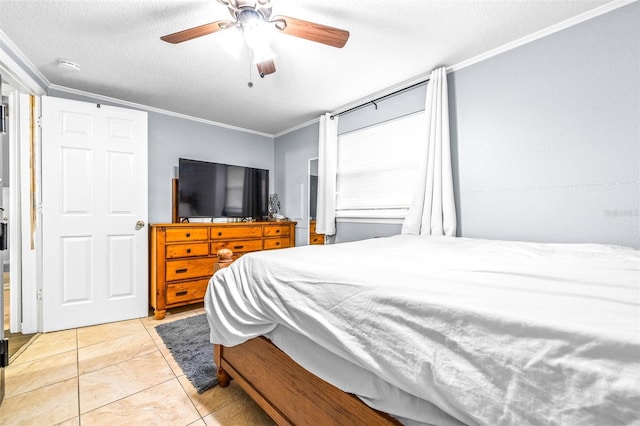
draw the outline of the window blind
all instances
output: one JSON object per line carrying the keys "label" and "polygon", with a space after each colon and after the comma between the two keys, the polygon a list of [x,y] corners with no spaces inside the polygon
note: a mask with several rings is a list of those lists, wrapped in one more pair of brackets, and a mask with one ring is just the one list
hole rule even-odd
{"label": "window blind", "polygon": [[338,141],[338,153],[336,211],[336,217],[374,217],[403,218],[411,203],[415,187],[420,159],[426,140],[426,120],[424,110],[363,129],[340,135]]}

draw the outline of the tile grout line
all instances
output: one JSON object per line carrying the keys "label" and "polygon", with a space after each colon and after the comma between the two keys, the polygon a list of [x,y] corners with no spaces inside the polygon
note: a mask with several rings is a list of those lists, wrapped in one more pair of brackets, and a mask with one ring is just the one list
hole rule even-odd
{"label": "tile grout line", "polygon": [[42,333],[35,333],[28,341],[12,355],[8,363],[10,364],[18,359],[18,357],[30,347],[37,339]]}
{"label": "tile grout line", "polygon": [[[145,326],[145,328],[153,342],[156,346],[160,354],[167,363],[169,367],[176,379],[182,376],[186,375],[183,371],[181,375],[177,375],[173,368],[171,366],[170,360],[165,355],[160,347],[158,342],[153,337],[149,329],[152,328],[155,330],[157,326],[162,325],[160,324],[168,323],[180,320],[195,314],[188,314],[190,315],[181,316],[171,319],[171,321],[163,321],[156,325]],[[171,353],[170,349],[166,347],[166,345],[156,330],[155,333],[159,336],[159,340],[167,351],[173,362],[174,363],[179,366],[177,362]]]}
{"label": "tile grout line", "polygon": [[[76,395],[77,407],[76,416],[73,416],[64,422],[72,420],[77,416],[77,424],[82,425],[83,423],[81,419],[83,415],[105,406],[97,407],[91,410],[86,413],[82,413],[81,401],[82,400],[80,380],[82,375],[79,364],[80,338],[81,333],[79,327],[72,330],[73,338],[70,350],[75,350],[75,357],[70,354],[75,360]],[[192,399],[184,385],[180,379],[185,374],[180,374],[181,370],[175,370],[169,365],[169,369],[171,372],[171,378],[143,389],[139,390],[110,403],[116,402],[136,394],[146,391],[151,388],[169,382],[173,380],[177,380],[181,390],[189,400],[190,404],[197,414],[199,420],[204,421],[205,415],[201,414],[196,405],[196,400]],[[162,352],[161,348],[166,348],[162,340],[158,341],[154,337],[155,327],[160,324],[149,323],[145,318],[139,318],[138,321],[146,332],[148,337],[152,340],[154,349],[150,352],[138,355],[138,357],[158,352],[162,360],[170,364],[168,357],[173,357],[168,351],[166,355]],[[135,357],[128,360],[124,360],[114,365],[126,362],[136,358]],[[192,313],[184,317],[196,315],[199,313]],[[39,358],[28,361],[30,362],[37,362]],[[60,355],[65,353],[63,351],[54,355]],[[174,318],[175,321],[183,318]],[[100,369],[91,371],[93,372],[98,371]],[[92,346],[88,345],[82,348]],[[154,328],[153,332],[150,327]]]}
{"label": "tile grout line", "polygon": [[[188,391],[185,388],[180,380],[176,378],[176,379],[182,390],[191,404],[195,411],[198,415],[202,421],[204,421],[204,417],[200,412],[200,411],[190,396]],[[209,413],[206,415],[208,415],[213,413]]]}
{"label": "tile grout line", "polygon": [[[79,426],[81,426],[82,422],[81,417],[84,415],[106,406],[114,402],[118,401],[140,392],[150,389],[152,386],[131,394],[110,402],[101,406],[93,408],[85,413],[82,413],[82,409],[80,399],[80,379],[79,358],[80,344],[77,329],[76,330],[76,344],[77,362],[78,394],[78,416]],[[115,363],[104,366],[95,370],[85,372],[84,375],[94,373],[107,368],[120,364],[125,363],[137,358],[148,355],[153,352],[147,352],[149,353],[138,354],[138,356]],[[98,342],[83,346],[82,349],[101,344],[106,342]],[[142,322],[142,317],[138,319],[146,332],[146,328]]]}
{"label": "tile grout line", "polygon": [[[154,331],[157,326],[151,326],[148,329],[145,325],[145,330],[146,330],[157,349],[160,355],[167,364],[170,370],[173,375],[175,380],[182,386],[180,382],[179,377],[171,366],[171,364],[165,355],[160,347],[158,342],[153,337],[149,329],[153,327]],[[170,351],[168,351],[173,361],[173,363],[177,364],[177,362],[173,356]],[[160,340],[164,346],[164,348],[168,350],[162,339],[156,331]],[[192,403],[191,398],[187,396]],[[185,375],[183,371],[183,375]]]}
{"label": "tile grout line", "polygon": [[[171,366],[170,367],[171,371],[178,383],[180,387],[189,401],[191,405],[202,421],[206,423],[204,420],[204,416],[200,413],[200,411],[184,386],[180,380]],[[148,327],[150,328],[145,327],[155,345],[158,347],[158,350],[165,361],[168,363],[167,357],[165,355],[160,349],[159,344],[151,335],[149,328],[156,329],[157,325],[153,326]],[[188,315],[183,318],[177,318],[174,320],[179,320],[188,317],[198,315],[199,314]],[[166,348],[164,342],[160,336],[160,340]],[[169,356],[173,357],[173,356],[169,350]],[[180,376],[186,376],[184,373]],[[174,357],[174,362],[177,363]],[[213,413],[208,413],[207,416]],[[156,334],[160,335],[156,331]]]}
{"label": "tile grout line", "polygon": [[[169,368],[174,376],[175,380],[178,377],[173,369],[169,363],[169,362],[160,347],[158,343],[151,334],[151,333],[149,329],[150,328],[156,329],[154,328],[158,326],[154,326],[146,327],[145,325],[145,330],[146,330],[149,336],[156,347],[158,351],[167,364],[168,364]],[[164,343],[160,337],[160,340]],[[157,335],[157,330],[156,333]]]}
{"label": "tile grout line", "polygon": [[[75,373],[76,385],[75,389],[76,395],[77,407],[75,412],[76,416],[72,416],[74,412],[70,412],[71,417],[63,421],[65,422],[72,420],[77,417],[79,426],[83,423],[81,419],[83,414],[81,404],[82,398],[80,381],[81,377],[80,362],[80,333],[78,327],[72,330],[73,335],[72,342],[68,351],[57,353],[55,355],[61,355],[75,350],[75,354],[68,354],[75,359]],[[160,350],[160,342],[156,342],[151,335],[153,333],[145,325],[144,318],[138,320],[146,332],[147,337],[151,339],[153,343],[153,348],[150,352],[138,355],[143,356],[153,353],[159,353],[161,358],[166,362],[168,362]],[[170,367],[171,375],[169,379],[145,388],[119,399],[123,399],[127,397],[147,390],[155,386],[169,382],[173,380],[178,380],[179,374]],[[28,362],[37,362],[40,358],[29,360]],[[46,385],[50,386],[65,380],[62,380]],[[36,391],[38,389],[33,389],[28,392]],[[102,407],[97,407],[89,412]],[[124,360],[121,362],[126,362],[130,360]],[[192,406],[194,402],[190,400]],[[16,397],[23,394],[17,394]],[[197,408],[193,408],[198,412]],[[177,384],[180,384],[179,379]],[[73,378],[72,375],[69,379]]]}
{"label": "tile grout line", "polygon": [[[67,379],[62,378],[52,382],[45,385],[40,385],[32,389],[24,390],[9,396],[5,396],[5,400],[22,396],[29,393],[34,392],[47,387],[51,386],[73,379],[73,377],[65,378]],[[19,365],[29,363],[36,363],[43,358],[39,358],[30,361],[24,362],[26,363],[16,364]],[[73,349],[68,351],[62,352],[52,355],[55,356],[63,355],[67,353],[73,352]],[[77,367],[77,361],[76,361],[76,378],[78,374]],[[10,365],[8,368],[14,367]],[[76,356],[76,360],[77,360],[77,355]]]}
{"label": "tile grout line", "polygon": [[[152,349],[147,352],[142,352],[137,354],[131,358],[120,359],[120,361],[104,365],[98,368],[83,372],[82,374],[88,374],[96,372],[106,368],[130,361],[139,357],[147,355],[155,351]],[[113,342],[113,340],[116,340],[133,336],[137,334],[143,334],[145,331],[139,331],[134,333],[123,335],[107,340],[94,343],[83,346],[78,348],[78,353],[82,349],[90,348],[93,346],[102,345],[106,343]],[[153,341],[153,337],[149,336],[156,347],[157,350],[157,346]]]}
{"label": "tile grout line", "polygon": [[64,353],[73,351],[75,349],[72,349],[60,352],[49,353],[40,357],[31,359],[27,361],[20,359],[25,352],[30,348],[33,343],[34,345],[39,338],[48,333],[38,333],[30,342],[17,353],[11,359],[10,365],[18,365],[30,362],[34,362],[48,357],[53,356],[64,354]]}
{"label": "tile grout line", "polygon": [[[123,400],[132,396],[148,390],[152,388],[171,381],[173,380],[177,380],[177,377],[171,368],[169,368],[174,377],[164,381],[155,384],[122,397],[100,406],[94,408],[86,412],[86,413],[79,414],[79,421],[82,415],[85,415],[100,409],[116,402]],[[113,364],[111,364],[100,369],[94,370],[85,374],[93,373],[109,367],[127,362],[137,358],[151,354],[152,352],[147,352],[149,353],[141,354],[136,357]],[[156,347],[156,351],[166,360],[163,355],[155,341],[144,324],[143,319],[139,317],[138,321],[139,320],[147,333]],[[79,405],[79,412],[81,413],[81,409]],[[79,425],[81,426],[81,420]],[[79,379],[78,384],[79,386]]]}
{"label": "tile grout line", "polygon": [[171,379],[166,380],[156,384],[148,387],[149,388],[142,389],[127,395],[121,397],[110,402],[104,404],[100,406],[94,408],[84,413],[82,413],[82,415],[86,415],[93,412],[101,409],[115,403],[123,400],[132,396],[146,391],[152,388],[169,382],[173,380],[175,380],[175,378],[171,378]]}

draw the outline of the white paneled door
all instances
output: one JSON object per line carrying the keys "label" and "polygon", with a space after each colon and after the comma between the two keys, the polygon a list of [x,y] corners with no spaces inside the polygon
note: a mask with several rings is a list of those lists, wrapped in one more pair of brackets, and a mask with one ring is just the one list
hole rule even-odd
{"label": "white paneled door", "polygon": [[43,331],[53,331],[147,316],[148,311],[148,240],[147,213],[147,114],[144,112],[44,96],[42,100],[42,241],[43,262],[42,293]]}

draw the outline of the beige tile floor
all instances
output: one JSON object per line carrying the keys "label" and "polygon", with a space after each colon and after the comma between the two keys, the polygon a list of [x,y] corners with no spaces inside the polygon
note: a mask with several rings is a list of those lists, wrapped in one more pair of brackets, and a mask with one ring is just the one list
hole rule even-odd
{"label": "beige tile floor", "polygon": [[128,425],[274,425],[271,419],[233,381],[228,388],[215,387],[199,395],[175,361],[155,330],[158,324],[205,312],[201,307],[197,309],[168,314],[164,320],[156,321],[151,317],[39,335],[5,370],[5,399],[0,408],[0,425],[107,425],[111,426]]}

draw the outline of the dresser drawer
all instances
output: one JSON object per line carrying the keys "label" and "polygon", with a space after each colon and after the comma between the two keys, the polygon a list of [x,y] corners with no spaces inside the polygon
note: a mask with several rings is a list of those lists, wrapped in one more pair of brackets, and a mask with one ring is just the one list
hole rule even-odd
{"label": "dresser drawer", "polygon": [[166,262],[166,281],[173,281],[193,278],[204,277],[210,278],[213,274],[214,270],[215,258],[210,258],[179,260],[170,260]]}
{"label": "dresser drawer", "polygon": [[221,227],[222,226],[217,227],[213,226],[215,227],[211,227],[211,239],[226,238],[239,238],[262,237],[262,226],[251,226],[233,227],[235,226]]}
{"label": "dresser drawer", "polygon": [[264,236],[288,236],[290,227],[288,226],[265,226],[264,229]]}
{"label": "dresser drawer", "polygon": [[313,234],[311,235],[310,236],[310,244],[313,245],[324,245],[325,243],[323,234]]}
{"label": "dresser drawer", "polygon": [[218,250],[225,248],[232,250],[235,253],[247,252],[256,251],[262,250],[263,244],[261,238],[256,240],[246,240],[224,241],[218,241],[211,243],[211,253],[216,254]]}
{"label": "dresser drawer", "polygon": [[203,279],[181,283],[167,285],[166,303],[169,305],[179,303],[192,303],[204,299],[209,279]]}
{"label": "dresser drawer", "polygon": [[209,244],[206,242],[193,243],[185,244],[174,244],[166,246],[166,257],[170,259],[173,258],[191,257],[200,256],[207,256],[209,253]]}
{"label": "dresser drawer", "polygon": [[290,246],[290,240],[287,236],[286,238],[273,238],[265,239],[264,242],[264,247],[263,247],[265,250],[270,249],[286,248]]}
{"label": "dresser drawer", "polygon": [[201,228],[191,227],[181,227],[179,228],[170,228],[166,229],[166,242],[194,241],[200,241],[208,239],[208,229],[200,227]]}

